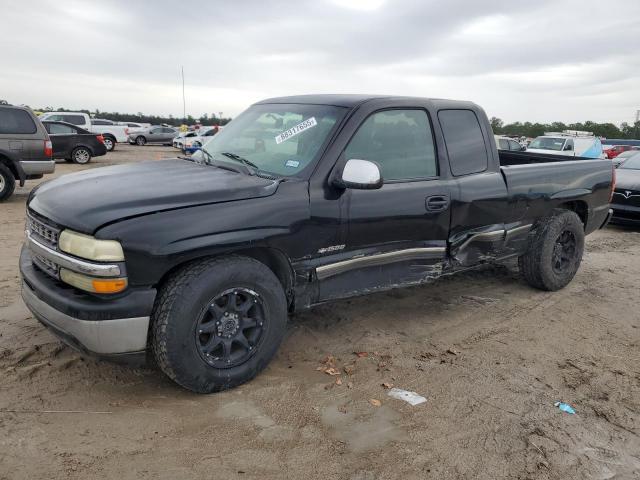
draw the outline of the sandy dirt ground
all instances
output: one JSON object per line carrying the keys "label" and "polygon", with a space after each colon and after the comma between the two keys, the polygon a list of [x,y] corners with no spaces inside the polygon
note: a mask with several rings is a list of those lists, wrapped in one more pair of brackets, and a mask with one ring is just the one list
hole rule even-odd
{"label": "sandy dirt ground", "polygon": [[[22,240],[26,197],[36,182],[30,182],[0,207],[0,479],[70,478],[167,479],[218,478],[303,479],[631,479],[640,477],[640,232],[610,227],[588,237],[584,262],[574,282],[555,294],[533,290],[522,281],[514,265],[490,267],[425,286],[379,294],[319,307],[291,318],[288,334],[275,360],[256,380],[234,390],[205,397],[179,389],[154,369],[134,369],[85,358],[64,346],[33,318],[21,301],[17,259]],[[88,168],[175,155],[171,147],[122,147],[84,167],[62,163],[57,166],[56,175]],[[384,383],[425,395],[428,402],[415,406],[388,397]],[[574,405],[577,415],[564,414],[553,405],[560,400]],[[330,376],[317,368],[336,368],[342,375]]]}

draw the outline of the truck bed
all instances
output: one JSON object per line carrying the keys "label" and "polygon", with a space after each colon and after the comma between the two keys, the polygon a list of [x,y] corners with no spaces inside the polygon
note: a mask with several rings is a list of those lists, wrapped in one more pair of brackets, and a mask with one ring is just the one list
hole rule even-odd
{"label": "truck bed", "polygon": [[530,154],[526,152],[499,152],[500,168],[506,184],[509,200],[515,217],[539,218],[549,214],[550,205],[556,205],[565,203],[574,204],[584,213],[585,229],[587,234],[600,227],[609,205],[609,198],[612,175],[612,161],[606,160],[552,155]]}
{"label": "truck bed", "polygon": [[506,166],[543,163],[554,163],[574,161],[585,160],[593,161],[598,159],[583,157],[572,157],[563,155],[545,154],[533,153],[525,151],[512,151],[498,150],[500,166]]}

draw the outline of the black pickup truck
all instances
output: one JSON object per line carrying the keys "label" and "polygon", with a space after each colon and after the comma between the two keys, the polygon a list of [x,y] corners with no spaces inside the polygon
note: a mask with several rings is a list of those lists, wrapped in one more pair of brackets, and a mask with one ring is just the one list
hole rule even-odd
{"label": "black pickup truck", "polygon": [[404,97],[316,95],[269,99],[253,105],[218,134],[195,156],[88,170],[52,180],[35,189],[28,200],[26,242],[20,258],[24,300],[37,319],[71,345],[87,353],[110,358],[144,358],[148,351],[166,374],[182,386],[201,393],[234,387],[255,376],[273,357],[285,333],[288,314],[327,301],[435,280],[440,276],[517,256],[524,279],[535,288],[554,291],[570,283],[581,262],[585,235],[605,225],[610,215],[609,203],[615,181],[611,161],[571,159],[520,152],[498,152],[485,112],[474,103]]}

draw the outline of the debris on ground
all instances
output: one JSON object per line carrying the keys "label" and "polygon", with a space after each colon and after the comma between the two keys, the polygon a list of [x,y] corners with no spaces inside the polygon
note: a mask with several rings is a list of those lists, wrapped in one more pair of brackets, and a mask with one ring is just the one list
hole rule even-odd
{"label": "debris on ground", "polygon": [[415,392],[403,390],[398,388],[391,388],[389,392],[388,391],[388,396],[396,399],[405,401],[413,406],[418,405],[427,401],[425,397],[421,396]]}
{"label": "debris on ground", "polygon": [[369,353],[365,351],[363,352],[354,352],[355,355],[360,358],[364,357],[368,357]]}
{"label": "debris on ground", "polygon": [[446,352],[453,355],[459,355],[460,353],[459,351],[453,348],[448,348]]}
{"label": "debris on ground", "polygon": [[573,407],[568,404],[561,402],[555,402],[554,406],[558,407],[561,411],[565,412],[572,415],[576,413]]}
{"label": "debris on ground", "polygon": [[390,389],[393,388],[393,384],[392,383],[384,382],[381,385],[382,387],[386,389]]}
{"label": "debris on ground", "polygon": [[351,364],[349,365],[345,365],[343,368],[344,372],[348,375],[352,375],[354,373],[355,369],[355,365]]}
{"label": "debris on ground", "polygon": [[382,403],[380,400],[376,399],[370,399],[369,402],[372,405],[376,407],[379,407],[383,404]]}

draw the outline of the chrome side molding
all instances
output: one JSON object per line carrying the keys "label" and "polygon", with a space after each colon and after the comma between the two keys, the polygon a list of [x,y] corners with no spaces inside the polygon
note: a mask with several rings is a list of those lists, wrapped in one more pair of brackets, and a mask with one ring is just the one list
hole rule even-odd
{"label": "chrome side molding", "polygon": [[338,262],[317,267],[316,272],[318,280],[322,280],[348,271],[352,269],[383,265],[400,261],[424,259],[435,259],[442,258],[446,250],[446,247],[420,247],[394,251],[366,256],[361,256]]}

